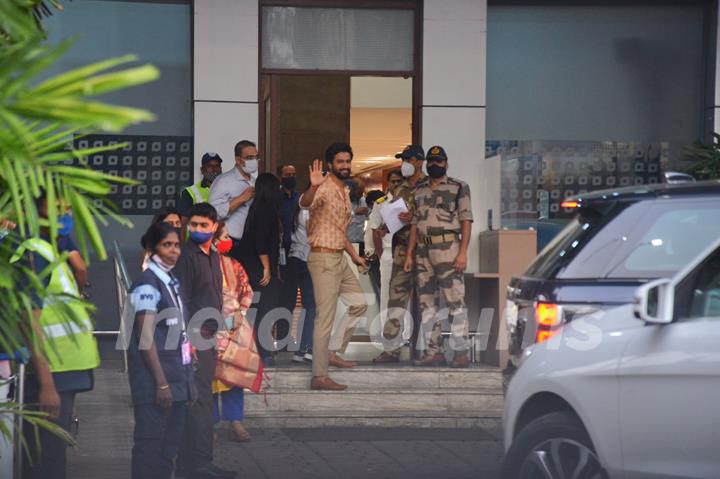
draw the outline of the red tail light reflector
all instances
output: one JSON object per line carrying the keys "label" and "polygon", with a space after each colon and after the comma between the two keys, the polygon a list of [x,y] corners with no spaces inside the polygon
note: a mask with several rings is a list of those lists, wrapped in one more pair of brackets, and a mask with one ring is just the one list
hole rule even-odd
{"label": "red tail light reflector", "polygon": [[559,332],[559,329],[562,323],[562,310],[557,304],[537,302],[535,308],[535,316],[537,325],[537,329],[534,342],[539,343],[546,341]]}
{"label": "red tail light reflector", "polygon": [[556,335],[558,331],[544,330],[538,330],[536,334],[535,343],[539,344],[549,339],[555,335]]}

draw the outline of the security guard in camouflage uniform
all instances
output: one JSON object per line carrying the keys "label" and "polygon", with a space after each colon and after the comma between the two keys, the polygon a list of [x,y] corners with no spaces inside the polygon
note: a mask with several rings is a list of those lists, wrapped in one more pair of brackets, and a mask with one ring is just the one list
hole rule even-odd
{"label": "security guard in camouflage uniform", "polygon": [[393,235],[393,262],[390,282],[387,319],[383,331],[383,337],[390,342],[384,346],[391,349],[383,352],[372,361],[375,363],[398,363],[402,344],[401,325],[407,312],[408,304],[415,286],[415,277],[414,272],[406,272],[404,268],[410,231],[410,225],[414,211],[414,195],[418,184],[422,183],[426,178],[423,172],[423,164],[425,157],[422,147],[417,145],[409,145],[395,157],[402,159],[401,173],[405,179],[401,184],[392,190],[393,201],[402,198],[408,206],[408,212],[400,215],[400,220],[408,225]]}
{"label": "security guard in camouflage uniform", "polygon": [[404,270],[410,273],[416,260],[416,282],[421,311],[421,331],[426,339],[427,347],[424,357],[413,363],[418,366],[440,366],[445,364],[441,331],[441,322],[443,318],[438,316],[438,296],[442,293],[449,312],[452,334],[450,345],[456,352],[450,367],[465,367],[469,365],[468,348],[469,350],[467,311],[464,299],[465,289],[463,274],[467,266],[467,252],[473,219],[469,186],[465,182],[446,176],[448,158],[444,148],[434,145],[427,153],[427,171],[430,178],[418,186],[414,196],[415,212],[412,221]]}

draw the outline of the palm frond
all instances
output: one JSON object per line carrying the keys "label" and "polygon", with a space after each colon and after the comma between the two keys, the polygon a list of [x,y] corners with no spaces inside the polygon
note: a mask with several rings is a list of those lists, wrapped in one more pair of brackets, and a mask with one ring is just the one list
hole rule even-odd
{"label": "palm frond", "polygon": [[[92,305],[76,297],[51,297],[43,282],[66,258],[57,251],[54,239],[58,231],[58,216],[68,207],[76,218],[76,232],[83,256],[88,260],[92,249],[101,260],[107,257],[98,224],[106,224],[105,215],[125,225],[132,226],[106,198],[113,184],[135,184],[135,182],[92,170],[85,161],[86,156],[125,146],[73,149],[73,140],[86,134],[102,131],[119,131],[131,124],[153,120],[155,116],[145,110],[104,104],[98,99],[100,95],[152,81],[158,77],[158,70],[150,65],[138,65],[135,56],[124,56],[87,65],[44,80],[39,79],[67,51],[73,40],[54,46],[47,45],[40,24],[41,19],[62,8],[58,0],[0,0],[0,220],[17,223],[17,230],[0,232],[0,350],[10,352],[29,346],[41,353],[43,346],[53,347],[52,343],[43,345],[30,324],[33,313],[45,301],[51,301],[67,328],[79,321],[68,301],[92,311]],[[49,230],[55,257],[44,271],[34,271],[22,256],[25,240],[41,236],[41,227]],[[0,413],[20,415],[31,424],[48,429],[67,440],[72,438],[51,423],[41,414],[6,403],[0,406]],[[48,205],[48,218],[40,218],[36,205],[38,198],[44,195]],[[0,433],[7,435],[7,430],[0,421]]]}

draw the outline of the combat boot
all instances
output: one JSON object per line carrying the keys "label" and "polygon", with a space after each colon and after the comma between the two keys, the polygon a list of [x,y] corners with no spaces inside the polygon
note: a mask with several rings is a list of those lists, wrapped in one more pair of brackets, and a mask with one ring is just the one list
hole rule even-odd
{"label": "combat boot", "polygon": [[450,365],[451,368],[467,368],[470,364],[470,360],[469,355],[465,352],[457,352],[454,357]]}
{"label": "combat boot", "polygon": [[399,363],[399,355],[387,352],[382,352],[379,356],[376,357],[371,361],[375,364]]}
{"label": "combat boot", "polygon": [[413,361],[413,366],[424,367],[440,367],[446,365],[446,360],[443,354],[438,352],[433,354],[425,354],[421,359]]}

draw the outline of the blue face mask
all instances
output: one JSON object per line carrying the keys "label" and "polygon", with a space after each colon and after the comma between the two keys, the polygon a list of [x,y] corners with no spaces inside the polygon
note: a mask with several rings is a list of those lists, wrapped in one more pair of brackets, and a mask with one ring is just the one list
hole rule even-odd
{"label": "blue face mask", "polygon": [[74,222],[73,218],[70,214],[66,214],[59,217],[58,218],[59,227],[58,231],[59,235],[66,236],[70,235],[74,227]]}
{"label": "blue face mask", "polygon": [[213,232],[201,232],[195,231],[197,232],[190,232],[189,235],[190,240],[194,243],[200,245],[204,244],[211,240],[213,236]]}

